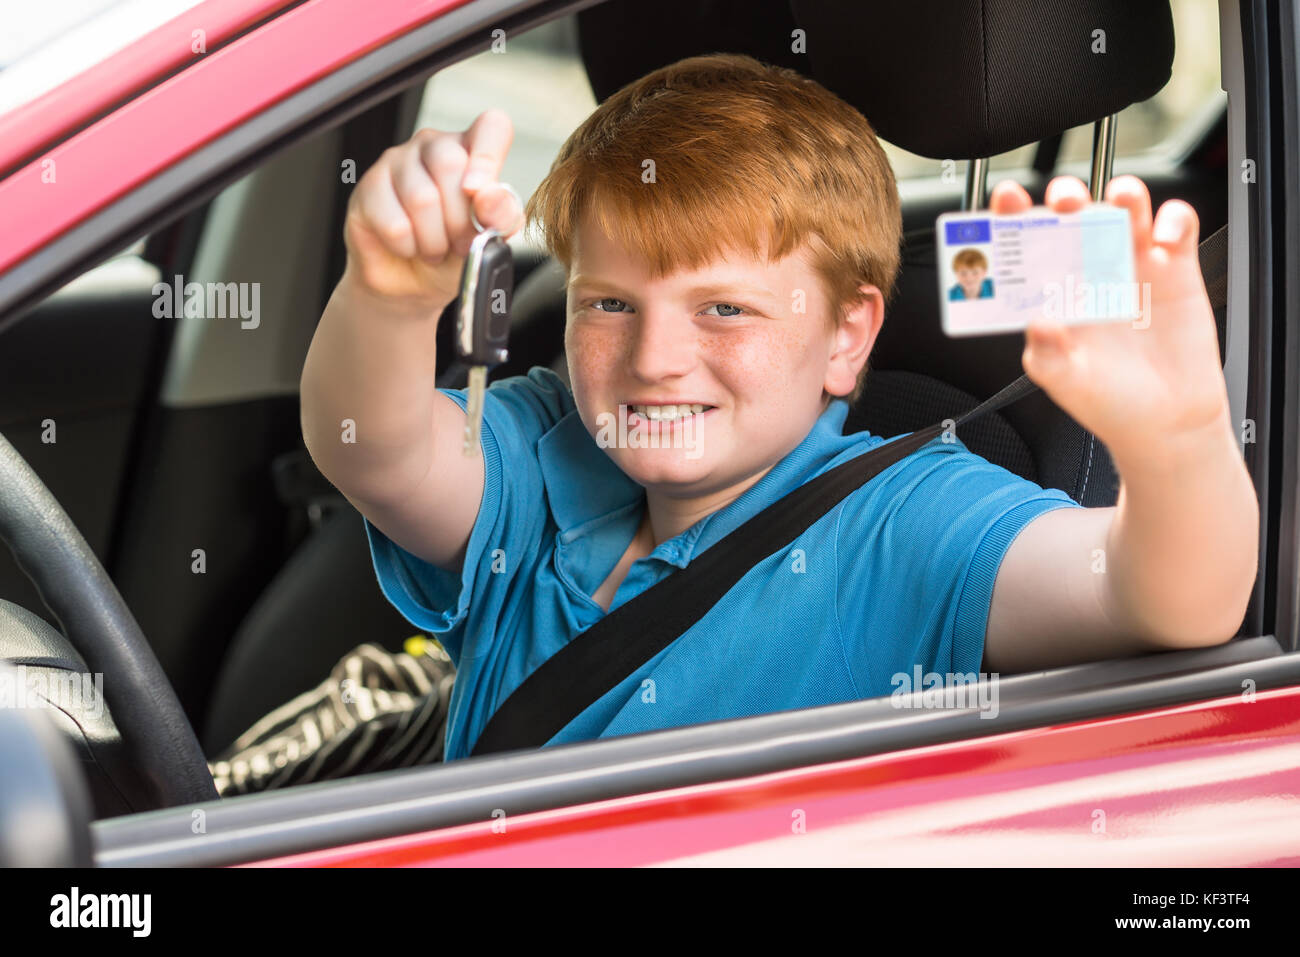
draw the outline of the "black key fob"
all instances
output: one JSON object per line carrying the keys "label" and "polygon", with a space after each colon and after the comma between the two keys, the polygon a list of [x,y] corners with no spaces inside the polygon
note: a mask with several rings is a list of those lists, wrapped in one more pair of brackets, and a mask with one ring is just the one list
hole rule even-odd
{"label": "black key fob", "polygon": [[466,365],[492,367],[505,362],[508,357],[508,343],[511,303],[513,292],[513,256],[508,244],[497,230],[489,229],[478,234],[474,239],[467,257],[462,278],[456,336],[458,356]]}

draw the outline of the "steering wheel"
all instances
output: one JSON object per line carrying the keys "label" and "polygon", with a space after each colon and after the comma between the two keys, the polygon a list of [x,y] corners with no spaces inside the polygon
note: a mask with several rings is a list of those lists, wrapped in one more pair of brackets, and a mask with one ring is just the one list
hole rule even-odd
{"label": "steering wheel", "polygon": [[92,673],[103,673],[104,696],[132,766],[140,772],[145,791],[162,807],[219,799],[199,741],[156,657],[111,579],[70,519],[33,470],[0,433],[0,541],[4,542]]}

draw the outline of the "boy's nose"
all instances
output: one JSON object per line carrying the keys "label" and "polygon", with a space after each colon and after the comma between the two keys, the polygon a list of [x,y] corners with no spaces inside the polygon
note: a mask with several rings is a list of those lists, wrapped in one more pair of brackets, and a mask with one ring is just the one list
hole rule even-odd
{"label": "boy's nose", "polygon": [[646,382],[654,382],[667,378],[684,375],[692,369],[696,361],[697,344],[693,325],[688,317],[681,317],[668,313],[647,310],[641,313],[635,326],[628,363],[634,375]]}

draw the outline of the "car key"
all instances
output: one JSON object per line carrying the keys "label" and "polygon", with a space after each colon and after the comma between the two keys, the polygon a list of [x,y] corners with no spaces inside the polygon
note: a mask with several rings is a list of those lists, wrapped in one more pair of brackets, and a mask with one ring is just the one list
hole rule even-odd
{"label": "car key", "polygon": [[465,263],[461,286],[456,339],[459,359],[470,364],[463,452],[468,457],[478,452],[488,369],[506,361],[511,298],[513,291],[513,256],[508,244],[497,230],[487,229],[475,236]]}

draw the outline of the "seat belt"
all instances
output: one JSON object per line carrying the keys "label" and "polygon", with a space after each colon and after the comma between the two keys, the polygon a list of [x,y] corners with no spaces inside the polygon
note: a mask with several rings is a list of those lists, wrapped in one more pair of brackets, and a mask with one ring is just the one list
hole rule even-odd
{"label": "seat belt", "polygon": [[[617,608],[574,638],[527,677],[492,716],[471,751],[471,757],[517,749],[540,748],[599,699],[693,627],[754,565],[785,548],[853,491],[943,433],[946,420],[873,448],[791,491],[661,581]],[[1214,281],[1226,273],[1226,226],[1201,245],[1200,253],[1213,308],[1220,309],[1226,299],[1226,284]],[[1038,389],[1025,375],[955,420],[952,428],[1009,405]]]}
{"label": "seat belt", "polygon": [[[472,756],[517,749],[541,747],[601,697],[684,634],[710,610],[750,570],[765,558],[782,550],[854,490],[945,432],[943,422],[886,442],[792,490],[673,573],[606,615],[544,662],[513,691],[488,722],[471,751]],[[1038,388],[1024,375],[955,421],[952,428],[1021,399]]]}

